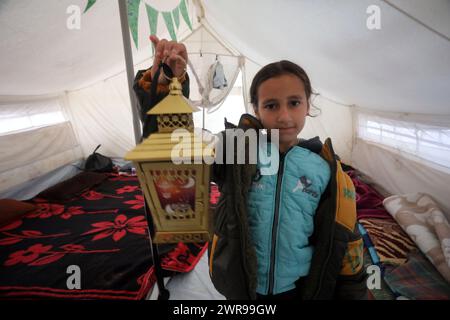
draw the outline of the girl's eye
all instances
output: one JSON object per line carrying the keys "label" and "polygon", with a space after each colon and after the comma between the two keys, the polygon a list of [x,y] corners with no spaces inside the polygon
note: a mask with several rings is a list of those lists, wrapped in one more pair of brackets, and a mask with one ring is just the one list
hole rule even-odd
{"label": "girl's eye", "polygon": [[289,104],[294,107],[300,106],[301,102],[300,100],[291,100]]}
{"label": "girl's eye", "polygon": [[271,103],[264,105],[264,108],[267,109],[271,110],[275,109],[276,105],[275,103]]}

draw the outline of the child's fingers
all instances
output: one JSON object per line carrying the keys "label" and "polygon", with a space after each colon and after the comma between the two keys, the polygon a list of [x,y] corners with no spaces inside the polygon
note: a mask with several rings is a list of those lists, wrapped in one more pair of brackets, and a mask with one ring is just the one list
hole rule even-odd
{"label": "child's fingers", "polygon": [[168,41],[164,39],[160,40],[155,36],[154,35],[150,36],[150,39],[155,46],[155,53],[153,61],[153,66],[155,66],[156,67],[152,68],[151,75],[152,79],[154,77],[157,67],[160,63],[163,57],[162,52],[162,51],[164,47],[164,43]]}
{"label": "child's fingers", "polygon": [[183,58],[184,59],[180,54],[179,50],[175,49],[172,49],[169,54],[169,56],[168,61],[173,64],[177,62],[183,62]]}
{"label": "child's fingers", "polygon": [[159,41],[160,41],[158,37],[155,35],[151,35],[149,38],[152,43],[154,48],[156,49],[157,46]]}
{"label": "child's fingers", "polygon": [[153,65],[157,67],[161,62],[162,58],[162,54],[159,52],[158,51],[155,55],[153,63]]}
{"label": "child's fingers", "polygon": [[[169,41],[165,39],[159,40],[157,36],[151,34],[150,39],[155,47],[155,55],[153,65],[155,66],[159,65],[162,61],[169,65],[172,70],[176,76],[181,76],[186,68],[187,58],[187,53],[185,45],[178,43],[174,41]],[[154,71],[152,69],[152,79],[154,75]]]}
{"label": "child's fingers", "polygon": [[171,54],[170,54],[166,60],[166,64],[173,70],[171,71],[175,71],[174,68],[174,63],[176,60],[176,59],[175,55]]}
{"label": "child's fingers", "polygon": [[174,49],[167,60],[167,63],[173,71],[174,75],[178,77],[183,75],[186,66],[184,58],[178,54],[177,54],[175,50]]}
{"label": "child's fingers", "polygon": [[167,51],[168,55],[170,55],[173,48],[174,48],[175,44],[172,40],[171,42],[169,42],[165,45],[165,49],[163,50]]}
{"label": "child's fingers", "polygon": [[159,51],[158,50],[158,45],[160,41],[156,35],[152,35],[149,37],[153,45],[154,49],[154,61],[153,65],[159,65],[159,64],[161,60],[161,55]]}
{"label": "child's fingers", "polygon": [[186,48],[183,44],[179,44],[178,46],[174,47],[174,49],[172,50],[178,57],[179,62],[184,62],[182,63],[187,64],[187,60],[188,60]]}
{"label": "child's fingers", "polygon": [[155,52],[160,54],[161,58],[163,57],[163,53],[165,49],[165,47],[168,41],[165,39],[163,39],[159,41],[156,47]]}
{"label": "child's fingers", "polygon": [[187,64],[187,58],[188,60],[187,54],[187,50],[185,45],[181,43],[179,43],[176,48],[177,52],[186,62]]}
{"label": "child's fingers", "polygon": [[167,42],[167,40],[163,39],[158,42],[155,52],[154,62],[153,65],[158,66],[160,63],[164,58],[164,52],[165,45]]}

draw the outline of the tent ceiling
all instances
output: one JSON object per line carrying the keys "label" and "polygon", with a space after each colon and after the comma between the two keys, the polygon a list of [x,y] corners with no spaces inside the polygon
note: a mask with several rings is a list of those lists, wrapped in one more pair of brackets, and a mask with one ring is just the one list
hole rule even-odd
{"label": "tent ceiling", "polygon": [[[317,91],[329,97],[342,102],[372,109],[438,114],[450,114],[450,42],[438,36],[384,2],[375,0],[317,1],[277,1],[205,0],[206,18],[212,27],[227,41],[244,54],[261,64],[285,58],[297,62],[307,70]],[[48,0],[44,1],[2,0],[0,4],[0,48],[1,52],[0,69],[0,95],[36,95],[77,89],[96,80],[100,80],[124,69],[124,60],[117,1],[109,0],[99,1],[87,14],[82,16],[81,30],[70,30],[66,28],[67,7],[73,3],[83,9],[87,0]],[[436,0],[424,2],[416,0],[390,0],[394,4],[443,34],[450,37],[450,2],[446,0]],[[381,7],[381,30],[370,31],[366,28],[367,8],[371,3]],[[149,33],[147,23],[141,18],[139,42],[143,45],[141,51],[134,50],[135,58],[148,56],[149,47],[144,44]],[[163,1],[144,0],[155,6]],[[141,6],[141,17],[146,15],[145,8]]]}
{"label": "tent ceiling", "polygon": [[[118,0],[100,0],[85,14],[81,14],[81,28],[77,30],[69,30],[66,25],[69,14],[65,12],[70,5],[77,5],[83,12],[88,0],[0,0],[0,50],[1,54],[0,67],[0,95],[38,95],[78,89],[124,70],[125,66],[118,4]],[[150,43],[148,39],[149,31],[145,6],[141,4],[139,16],[139,51],[133,46],[133,52],[136,62],[149,57],[151,50]],[[170,10],[180,2],[176,0],[144,0],[159,10]],[[160,15],[158,30],[167,33]],[[177,35],[183,35],[187,27],[182,24]]]}
{"label": "tent ceiling", "polygon": [[[309,74],[316,90],[323,94],[345,103],[373,109],[436,114],[450,114],[450,42],[438,36],[382,1],[366,0],[326,1],[276,1],[204,0],[208,20],[223,37],[233,44],[245,55],[256,58],[262,64],[282,59],[290,59],[303,66]],[[394,4],[450,37],[450,2],[445,0],[423,1],[390,1]],[[370,31],[366,27],[367,7],[374,4],[381,8],[381,30]]]}
{"label": "tent ceiling", "polygon": [[86,1],[81,0],[19,1],[8,0],[0,3],[1,56],[0,67],[1,73],[0,94],[12,95],[31,94],[42,94],[74,89],[85,81],[99,75],[117,66],[119,61],[124,59],[121,35],[117,1],[99,1],[93,9],[81,18],[81,30],[69,30],[66,26],[66,21],[69,16],[66,12],[69,5],[74,4],[79,6],[83,11]]}

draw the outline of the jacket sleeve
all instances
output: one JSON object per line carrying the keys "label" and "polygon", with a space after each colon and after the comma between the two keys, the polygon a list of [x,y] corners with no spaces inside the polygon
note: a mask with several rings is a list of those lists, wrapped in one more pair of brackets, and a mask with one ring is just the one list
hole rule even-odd
{"label": "jacket sleeve", "polygon": [[[152,68],[145,70],[139,70],[136,75],[134,80],[133,89],[137,98],[140,119],[143,125],[143,137],[146,138],[150,134],[157,131],[157,120],[155,115],[147,115],[147,112],[160,102],[164,98],[167,96],[168,92],[167,86],[157,85],[156,96],[152,96],[150,88],[150,83],[151,79],[143,77],[149,77],[149,73],[145,73]],[[187,98],[189,98],[189,78],[186,73],[186,80],[182,84],[182,89],[183,95]]]}

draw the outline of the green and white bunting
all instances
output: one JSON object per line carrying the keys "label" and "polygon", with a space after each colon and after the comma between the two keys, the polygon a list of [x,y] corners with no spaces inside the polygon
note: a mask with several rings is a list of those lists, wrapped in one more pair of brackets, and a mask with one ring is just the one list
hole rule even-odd
{"label": "green and white bunting", "polygon": [[[146,11],[147,13],[150,30],[150,34],[153,35],[157,33],[158,15],[158,11],[151,6],[150,7],[147,3],[146,5]],[[154,54],[154,49],[155,49],[152,45],[152,54]]]}
{"label": "green and white bunting", "polygon": [[192,26],[190,21],[187,7],[186,2],[185,0],[181,0],[180,4],[179,5],[180,10],[183,18],[186,23],[192,32]]}
{"label": "green and white bunting", "polygon": [[179,15],[179,6],[176,7],[176,8],[172,10],[173,19],[175,23],[176,29],[178,30],[180,24]]}
{"label": "green and white bunting", "polygon": [[138,48],[138,29],[139,11],[139,7],[141,0],[127,0],[128,6],[127,5],[128,15],[128,20],[129,26],[136,48]]}
{"label": "green and white bunting", "polygon": [[88,0],[88,2],[85,9],[83,13],[86,13],[96,2],[96,0]]}
{"label": "green and white bunting", "polygon": [[[171,11],[159,11],[149,4],[145,3],[146,11],[151,34],[157,34],[158,22],[158,18],[160,13],[163,15],[164,22],[172,40],[177,41],[177,32],[180,26],[180,14],[188,27],[193,31],[190,19],[186,0],[180,0],[179,4]],[[138,48],[139,7],[142,0],[127,0],[128,19],[130,31],[136,48]],[[88,0],[84,13],[86,13],[95,4],[97,0]]]}
{"label": "green and white bunting", "polygon": [[189,16],[186,0],[181,0],[178,6],[176,6],[171,12],[162,11],[164,12],[159,12],[158,10],[147,4],[146,4],[151,34],[157,34],[157,24],[159,13],[161,13],[163,17],[166,27],[172,40],[177,41],[177,32],[180,26],[180,13],[187,26],[192,30],[192,25]]}
{"label": "green and white bunting", "polygon": [[174,26],[172,18],[172,13],[170,12],[162,12],[162,13],[165,23],[167,30],[168,30],[172,40],[177,42],[177,38],[176,33],[174,29]]}

